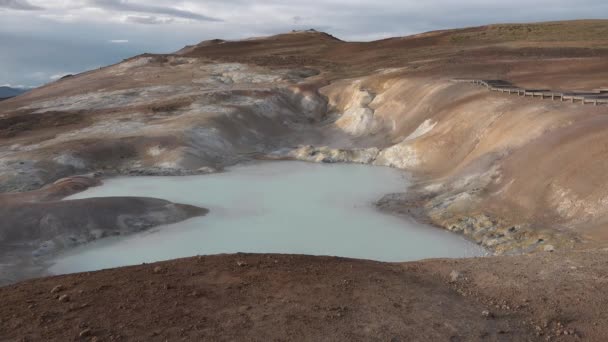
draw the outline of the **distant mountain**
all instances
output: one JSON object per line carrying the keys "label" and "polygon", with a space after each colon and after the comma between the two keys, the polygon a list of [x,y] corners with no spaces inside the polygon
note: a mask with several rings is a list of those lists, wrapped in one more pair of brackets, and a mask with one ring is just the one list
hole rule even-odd
{"label": "distant mountain", "polygon": [[4,99],[14,97],[24,93],[28,91],[30,89],[22,88],[13,88],[6,86],[0,86],[0,99]]}

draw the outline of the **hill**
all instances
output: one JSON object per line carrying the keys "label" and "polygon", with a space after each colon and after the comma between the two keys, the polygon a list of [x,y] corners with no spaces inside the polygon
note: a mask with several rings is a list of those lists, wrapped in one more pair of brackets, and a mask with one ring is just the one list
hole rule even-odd
{"label": "hill", "polygon": [[6,86],[0,86],[0,99],[5,99],[17,96],[22,94],[28,91],[30,89],[18,88],[13,88]]}
{"label": "hill", "polygon": [[591,66],[595,70],[589,73],[582,60],[576,62],[577,58],[593,57],[606,59],[608,55],[608,20],[578,20],[570,21],[516,24],[499,24],[459,29],[435,31],[404,37],[391,38],[369,42],[350,42],[342,41],[324,32],[309,31],[236,41],[204,42],[181,51],[180,55],[188,57],[205,57],[217,60],[242,62],[265,66],[284,66],[288,67],[307,66],[322,68],[329,78],[341,78],[367,74],[379,69],[408,67],[411,73],[423,76],[441,75],[445,77],[514,78],[509,72],[519,64],[527,64],[521,67],[528,73],[537,65],[541,71],[549,67],[544,61],[551,60],[554,68],[564,69],[575,68],[565,77],[553,80],[556,87],[564,83],[576,83],[577,73],[583,72],[582,78],[605,79],[606,73],[594,75],[597,66]]}

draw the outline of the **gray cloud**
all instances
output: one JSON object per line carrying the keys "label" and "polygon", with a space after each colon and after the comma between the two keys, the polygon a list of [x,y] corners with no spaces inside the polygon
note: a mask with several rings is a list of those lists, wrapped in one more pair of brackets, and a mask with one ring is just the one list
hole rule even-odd
{"label": "gray cloud", "polygon": [[37,6],[35,6],[31,4],[26,0],[0,0],[0,8],[7,8],[17,10],[41,10],[44,8]]}
{"label": "gray cloud", "polygon": [[[77,72],[118,62],[125,58],[146,52],[155,53],[168,53],[203,40],[218,38],[230,40],[288,32],[292,30],[313,28],[330,33],[344,40],[365,41],[417,33],[432,30],[473,26],[494,23],[603,18],[608,18],[608,0],[509,0],[423,0],[376,0],[372,1],[334,0],[130,0],[0,0],[0,83],[39,85],[48,81],[51,76],[61,74],[67,70]],[[34,9],[38,6],[45,8],[39,11],[2,10],[6,8]],[[128,40],[130,43],[108,43],[112,40]],[[220,22],[208,20],[222,17]],[[101,15],[99,9],[108,12]]]}
{"label": "gray cloud", "polygon": [[161,18],[154,16],[127,16],[126,19],[127,22],[150,25],[167,24],[172,22],[175,20],[172,18]]}
{"label": "gray cloud", "polygon": [[222,21],[222,20],[197,13],[189,11],[177,9],[172,7],[149,5],[144,4],[132,3],[126,0],[90,0],[90,2],[93,6],[106,9],[123,12],[131,12],[142,13],[157,14],[169,16],[186,19],[190,19],[200,21]]}

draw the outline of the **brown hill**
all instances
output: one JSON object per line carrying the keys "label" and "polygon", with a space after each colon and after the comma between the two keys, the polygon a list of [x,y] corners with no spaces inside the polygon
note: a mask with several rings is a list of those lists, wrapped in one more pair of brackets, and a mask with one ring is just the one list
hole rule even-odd
{"label": "brown hill", "polygon": [[558,64],[578,62],[570,60],[566,62],[559,59],[587,57],[608,57],[608,20],[579,20],[528,24],[501,24],[462,29],[436,31],[406,37],[392,38],[370,42],[343,42],[323,32],[303,32],[218,44],[197,46],[182,55],[221,59],[266,65],[320,65],[340,73],[355,74],[370,72],[379,68],[411,66],[420,70],[422,74],[448,76],[463,75],[485,76],[490,74],[498,78],[508,77],[504,64],[517,64],[527,61],[552,60]]}

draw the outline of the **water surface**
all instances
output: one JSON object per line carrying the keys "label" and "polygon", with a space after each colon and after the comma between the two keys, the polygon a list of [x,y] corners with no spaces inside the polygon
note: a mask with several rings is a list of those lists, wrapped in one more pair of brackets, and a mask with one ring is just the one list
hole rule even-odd
{"label": "water surface", "polygon": [[107,180],[103,185],[69,197],[70,199],[112,196],[138,196],[153,197],[209,208],[211,212],[207,216],[196,218],[127,237],[106,239],[78,248],[56,259],[50,270],[54,274],[87,271],[197,255],[242,252],[277,253],[328,255],[388,261],[406,261],[426,258],[479,256],[484,254],[483,249],[461,237],[447,231],[418,223],[412,220],[383,213],[376,209],[373,204],[386,193],[407,191],[408,180],[404,173],[395,169],[359,165],[319,164],[291,162],[267,162],[234,167],[223,173],[209,175],[178,177],[130,177]]}

